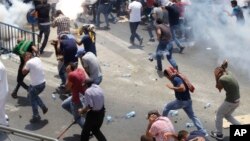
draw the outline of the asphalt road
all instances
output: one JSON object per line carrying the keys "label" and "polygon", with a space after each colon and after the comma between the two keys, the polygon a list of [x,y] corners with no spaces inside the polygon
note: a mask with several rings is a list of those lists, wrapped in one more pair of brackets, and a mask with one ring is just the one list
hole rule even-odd
{"label": "asphalt road", "polygon": [[[135,141],[140,140],[140,136],[145,133],[147,125],[146,115],[149,110],[154,109],[161,111],[166,103],[175,99],[173,92],[164,85],[170,82],[154,69],[156,62],[148,62],[148,54],[154,52],[156,47],[157,43],[147,43],[149,38],[144,26],[139,27],[138,33],[144,37],[143,46],[131,46],[129,42],[130,31],[127,23],[118,23],[116,24],[111,24],[111,30],[107,31],[101,30],[97,30],[97,52],[104,75],[104,79],[101,85],[105,92],[105,97],[106,115],[112,116],[113,121],[108,124],[105,120],[101,129],[109,141]],[[213,74],[214,68],[222,61],[220,56],[216,47],[212,47],[208,44],[202,44],[198,42],[194,46],[186,48],[182,54],[174,53],[173,56],[177,61],[180,71],[187,75],[196,87],[195,91],[192,95],[194,111],[204,125],[208,132],[215,129],[215,124],[214,119],[216,110],[225,98],[224,91],[220,93],[215,88],[215,82]],[[59,79],[54,76],[57,74],[57,64],[52,46],[49,43],[41,57],[45,67],[47,84],[45,90],[40,96],[45,102],[49,109],[47,115],[41,115],[42,121],[37,124],[30,124],[29,121],[32,115],[30,105],[26,98],[27,94],[22,88],[19,90],[17,99],[12,99],[9,94],[6,106],[6,111],[10,119],[10,127],[11,127],[56,138],[72,121],[72,116],[61,108],[62,101],[65,97],[56,94],[56,100],[52,99],[51,95],[60,83]],[[241,106],[235,111],[234,115],[244,115],[249,114],[249,77],[246,77],[245,72],[238,71],[231,63],[228,68],[235,73],[240,85],[241,95]],[[2,60],[8,71],[9,88],[11,93],[16,84],[16,76],[18,65],[14,60]],[[191,131],[196,128],[186,128],[185,123],[191,122],[183,111],[179,110],[178,116],[171,118],[177,131],[184,129]],[[67,141],[76,141],[80,140],[81,128],[77,125],[73,125],[64,135],[60,140]],[[131,111],[135,111],[137,116],[125,120],[124,115]],[[229,140],[229,129],[224,129],[225,136],[224,141]],[[50,40],[56,38],[56,32],[53,28],[50,36]],[[28,140],[12,135],[8,135],[14,140]],[[204,109],[204,107],[207,103],[211,103],[211,107]],[[165,66],[169,65],[168,61],[164,59],[163,64]],[[29,84],[29,76],[24,80]],[[97,140],[92,137],[91,141]],[[4,141],[10,140],[6,137]],[[214,139],[207,137],[211,140]]]}

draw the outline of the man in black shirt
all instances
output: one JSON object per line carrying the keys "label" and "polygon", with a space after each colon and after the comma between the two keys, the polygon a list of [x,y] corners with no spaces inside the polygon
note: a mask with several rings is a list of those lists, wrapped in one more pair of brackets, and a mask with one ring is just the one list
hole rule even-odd
{"label": "man in black shirt", "polygon": [[43,54],[44,49],[48,41],[49,36],[50,32],[50,16],[49,18],[50,10],[50,4],[47,3],[47,0],[41,0],[41,4],[38,4],[35,8],[36,11],[38,16],[38,24],[40,32],[39,33],[39,41],[40,43],[43,35],[44,33],[44,38],[42,44],[40,48],[40,54]]}

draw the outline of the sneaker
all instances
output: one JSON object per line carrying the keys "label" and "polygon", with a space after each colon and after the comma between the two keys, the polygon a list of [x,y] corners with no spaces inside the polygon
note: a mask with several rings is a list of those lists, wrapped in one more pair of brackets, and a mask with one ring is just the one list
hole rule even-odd
{"label": "sneaker", "polygon": [[150,38],[149,41],[151,42],[155,42],[155,39],[154,38]]}
{"label": "sneaker", "polygon": [[139,41],[139,45],[141,46],[143,42],[143,38],[142,37]]}
{"label": "sneaker", "polygon": [[108,26],[104,26],[103,29],[105,30],[109,30],[111,28]]}
{"label": "sneaker", "polygon": [[151,62],[154,60],[152,56],[149,56],[148,60]]}
{"label": "sneaker", "polygon": [[35,123],[41,120],[41,117],[39,116],[33,116],[31,120],[30,118],[30,123]]}
{"label": "sneaker", "polygon": [[17,97],[17,93],[16,92],[12,92],[11,97],[12,95],[12,98],[16,99]]}
{"label": "sneaker", "polygon": [[43,107],[42,110],[43,114],[46,114],[48,110],[48,108],[47,107]]}
{"label": "sneaker", "polygon": [[219,134],[213,131],[211,131],[210,136],[218,140],[223,140],[223,134]]}
{"label": "sneaker", "polygon": [[162,69],[159,69],[156,65],[155,68],[157,71],[162,71]]}
{"label": "sneaker", "polygon": [[185,47],[181,46],[183,47],[180,47],[180,49],[179,53],[182,53]]}
{"label": "sneaker", "polygon": [[134,41],[130,41],[131,44],[134,45],[135,45]]}

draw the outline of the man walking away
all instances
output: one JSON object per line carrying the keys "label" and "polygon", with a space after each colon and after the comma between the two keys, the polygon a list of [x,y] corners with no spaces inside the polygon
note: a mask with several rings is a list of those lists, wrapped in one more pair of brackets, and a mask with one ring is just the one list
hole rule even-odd
{"label": "man walking away", "polygon": [[136,33],[139,23],[140,25],[141,20],[142,4],[136,0],[131,0],[133,1],[129,4],[128,9],[128,11],[130,15],[129,16],[129,23],[131,34],[130,38],[130,42],[133,46],[134,44],[134,39],[136,38],[139,42],[140,45],[142,45],[143,39],[141,36]]}

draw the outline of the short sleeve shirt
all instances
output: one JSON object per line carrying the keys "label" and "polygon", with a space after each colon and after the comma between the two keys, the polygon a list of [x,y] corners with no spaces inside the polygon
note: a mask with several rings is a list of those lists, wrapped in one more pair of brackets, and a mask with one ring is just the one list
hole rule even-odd
{"label": "short sleeve shirt", "polygon": [[191,99],[189,89],[182,79],[180,77],[176,76],[175,76],[172,82],[175,87],[179,87],[182,83],[183,85],[184,83],[186,90],[185,92],[179,92],[175,91],[175,96],[177,100],[186,101],[186,100],[190,100]]}
{"label": "short sleeve shirt", "polygon": [[132,22],[140,22],[141,20],[141,12],[142,4],[141,3],[137,1],[134,1],[130,3],[128,7],[129,10],[131,10],[129,21]]}
{"label": "short sleeve shirt", "polygon": [[85,95],[86,105],[92,108],[92,110],[97,111],[101,110],[104,106],[104,93],[102,89],[100,88],[101,87],[95,84],[93,84],[85,91]]}
{"label": "short sleeve shirt", "polygon": [[80,103],[79,94],[81,93],[85,93],[83,92],[87,89],[83,86],[82,87],[83,82],[87,79],[86,78],[85,74],[84,69],[80,68],[77,68],[77,69],[73,71],[68,74],[68,81],[72,83],[73,84],[72,87],[72,102],[76,104]]}
{"label": "short sleeve shirt", "polygon": [[66,40],[61,40],[60,45],[60,50],[62,51],[64,58],[64,64],[66,64],[66,65],[71,62],[75,62],[79,61],[77,60],[77,56],[76,58],[75,56],[77,52],[77,47],[76,43],[74,39],[64,39]]}
{"label": "short sleeve shirt", "polygon": [[96,50],[95,45],[92,41],[89,35],[84,35],[81,40],[81,43],[83,43],[85,51],[87,52],[91,52],[95,54],[96,54]]}

